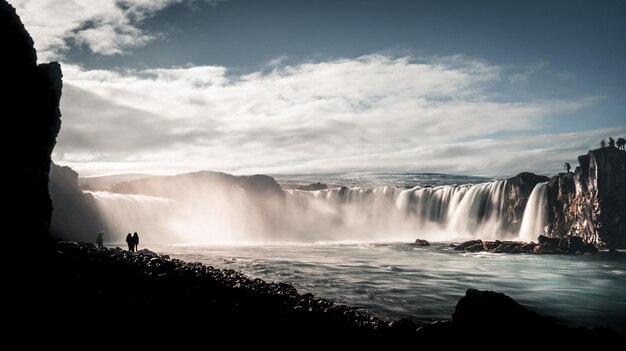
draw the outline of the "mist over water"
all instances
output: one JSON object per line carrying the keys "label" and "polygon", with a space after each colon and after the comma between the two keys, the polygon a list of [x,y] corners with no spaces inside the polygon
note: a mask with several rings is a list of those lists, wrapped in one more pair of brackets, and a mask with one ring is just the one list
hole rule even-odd
{"label": "mist over water", "polygon": [[[284,190],[269,192],[217,182],[177,182],[175,188],[159,181],[143,188],[132,188],[135,193],[125,194],[103,191],[91,192],[109,227],[112,242],[122,243],[126,233],[138,231],[142,239],[141,246],[190,261],[198,261],[221,268],[233,268],[254,277],[293,284],[302,293],[308,292],[367,310],[386,318],[408,318],[432,320],[449,318],[459,297],[469,288],[485,289],[504,292],[523,304],[543,314],[568,323],[585,327],[610,326],[626,333],[626,302],[623,292],[626,282],[626,260],[622,257],[597,256],[478,254],[454,251],[446,242],[473,238],[490,239],[533,239],[544,229],[546,218],[546,185],[538,184],[531,193],[519,233],[503,230],[503,204],[506,181],[469,182],[460,185],[458,177],[445,184],[445,176],[438,175],[437,183],[430,187],[426,181],[402,182],[379,186],[380,177],[349,182],[350,187],[337,186],[317,191],[294,190],[298,182],[281,182]],[[432,247],[415,247],[405,244],[419,238],[430,240]]]}
{"label": "mist over water", "polygon": [[114,237],[119,240],[128,232],[142,232],[148,242],[175,243],[274,242],[306,242],[339,240],[414,241],[416,237],[435,241],[477,238],[488,239],[515,239],[518,234],[503,230],[502,217],[505,181],[494,181],[478,184],[401,187],[403,186],[368,186],[338,187],[316,191],[284,190],[284,198],[254,193],[238,187],[189,183],[187,190],[182,188],[158,190],[163,196],[101,192],[91,192]]}

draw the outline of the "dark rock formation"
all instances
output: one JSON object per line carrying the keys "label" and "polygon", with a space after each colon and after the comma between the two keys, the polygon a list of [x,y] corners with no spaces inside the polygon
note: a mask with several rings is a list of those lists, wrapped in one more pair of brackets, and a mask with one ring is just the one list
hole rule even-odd
{"label": "dark rock formation", "polygon": [[458,301],[455,311],[452,317],[452,323],[455,328],[471,331],[476,330],[489,330],[507,328],[513,325],[520,325],[526,329],[542,322],[542,318],[538,314],[525,308],[509,297],[501,293],[497,293],[492,291],[481,291],[473,289],[468,289],[465,296]]}
{"label": "dark rock formation", "polygon": [[417,238],[414,244],[416,246],[430,246],[430,243],[426,240]]}
{"label": "dark rock formation", "polygon": [[0,66],[2,70],[0,82],[0,96],[5,126],[5,133],[10,135],[11,142],[8,163],[11,167],[11,171],[7,173],[8,179],[7,183],[11,188],[9,198],[4,200],[11,206],[10,218],[30,218],[19,223],[20,231],[28,234],[21,237],[22,244],[38,246],[47,239],[52,209],[51,201],[48,192],[48,178],[50,163],[50,157],[60,126],[59,102],[62,88],[62,75],[60,66],[57,62],[37,65],[37,58],[32,39],[25,29],[13,7],[4,0],[0,0],[0,44],[2,51],[0,58]]}
{"label": "dark rock formation", "polygon": [[[49,189],[52,202],[54,208],[50,228],[50,233],[54,236],[65,240],[86,241],[91,241],[95,240],[97,233],[106,229],[105,224],[99,214],[95,200],[92,195],[83,192],[79,186],[78,181],[78,174],[69,167],[62,167],[52,163],[50,171],[50,176]],[[105,233],[105,241],[112,239],[110,234]]]}
{"label": "dark rock formation", "polygon": [[511,178],[507,179],[505,187],[505,198],[504,219],[505,229],[512,232],[519,232],[527,202],[535,186],[539,183],[548,181],[548,177],[542,176],[527,172],[523,172]]}
{"label": "dark rock formation", "polygon": [[467,250],[469,248],[474,247],[478,245],[478,246],[482,247],[483,243],[482,240],[470,240],[472,241],[467,241],[455,246],[454,249],[454,250],[461,251]]}
{"label": "dark rock formation", "polygon": [[623,340],[622,336],[609,329],[597,328],[592,330],[581,328],[569,328],[551,321],[522,306],[512,299],[504,294],[491,291],[481,291],[473,289],[468,289],[465,296],[459,300],[452,318],[452,324],[455,334],[471,337],[485,333],[486,331],[496,339],[506,339],[516,335],[544,335],[544,344],[575,345],[576,341],[591,340],[599,340],[604,343],[610,340],[616,341]]}
{"label": "dark rock formation", "polygon": [[563,237],[572,235],[581,237],[584,242],[593,244],[599,247],[614,248],[626,248],[626,152],[615,148],[608,147],[589,151],[587,155],[579,156],[579,164],[574,173],[562,173],[551,178],[548,187],[548,198],[549,218],[548,235],[556,237]]}
{"label": "dark rock formation", "polygon": [[574,236],[569,236],[562,238],[549,237],[541,235],[538,239],[539,243],[532,242],[528,243],[517,241],[502,241],[498,240],[492,241],[473,240],[465,242],[455,246],[453,250],[472,252],[507,253],[551,254],[595,254],[599,250],[592,244],[584,243],[580,237]]}

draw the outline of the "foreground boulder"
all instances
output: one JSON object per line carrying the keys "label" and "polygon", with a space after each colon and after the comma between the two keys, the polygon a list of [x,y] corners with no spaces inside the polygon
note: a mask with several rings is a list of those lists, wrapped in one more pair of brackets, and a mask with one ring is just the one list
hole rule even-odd
{"label": "foreground boulder", "polygon": [[452,328],[455,334],[465,337],[479,335],[488,332],[491,338],[499,340],[515,338],[521,336],[541,335],[549,339],[543,340],[548,344],[552,343],[574,345],[578,342],[591,340],[609,343],[610,340],[623,342],[624,337],[611,329],[603,328],[597,328],[592,330],[581,328],[571,328],[554,322],[524,307],[506,295],[491,291],[481,291],[474,289],[468,289],[465,295],[458,302],[452,317]]}

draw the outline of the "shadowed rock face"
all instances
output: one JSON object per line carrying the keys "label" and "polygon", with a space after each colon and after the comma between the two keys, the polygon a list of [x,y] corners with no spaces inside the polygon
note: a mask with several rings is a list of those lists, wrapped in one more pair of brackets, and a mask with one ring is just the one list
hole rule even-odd
{"label": "shadowed rock face", "polygon": [[549,236],[561,237],[573,235],[582,237],[584,241],[600,247],[615,248],[626,248],[626,151],[622,151],[612,147],[607,147],[589,151],[587,155],[579,155],[579,164],[574,173],[562,173],[551,178],[548,187],[549,224],[548,231]]}
{"label": "shadowed rock face", "polygon": [[52,208],[48,190],[48,177],[50,165],[50,156],[56,142],[56,137],[60,128],[60,116],[59,103],[62,87],[62,75],[60,65],[55,62],[37,65],[37,59],[32,39],[22,24],[13,7],[4,0],[0,0],[0,46],[2,50],[0,57],[1,76],[0,83],[0,108],[3,112],[4,133],[10,134],[13,145],[9,145],[8,160],[12,168],[11,172],[7,172],[9,179],[8,184],[16,191],[11,191],[7,202],[11,208],[10,218],[29,218],[30,220],[19,223],[20,232],[27,233],[20,239],[25,244],[37,244],[47,240]]}
{"label": "shadowed rock face", "polygon": [[508,179],[505,188],[505,205],[504,212],[506,227],[511,231],[519,231],[523,217],[524,210],[531,194],[535,186],[539,183],[548,181],[548,177],[526,172],[524,172]]}
{"label": "shadowed rock face", "polygon": [[[93,241],[97,233],[105,229],[104,223],[98,211],[95,200],[91,194],[83,192],[80,188],[78,182],[78,173],[68,167],[63,167],[52,163],[50,168],[49,185],[50,195],[54,209],[50,226],[50,231],[51,235],[65,240],[86,241]],[[108,236],[111,233],[104,233]],[[111,238],[107,237],[107,241]]]}

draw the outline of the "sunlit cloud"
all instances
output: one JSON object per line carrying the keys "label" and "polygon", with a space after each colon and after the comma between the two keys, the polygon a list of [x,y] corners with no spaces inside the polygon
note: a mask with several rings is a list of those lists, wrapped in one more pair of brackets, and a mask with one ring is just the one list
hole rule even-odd
{"label": "sunlit cloud", "polygon": [[[195,170],[218,170],[239,173],[286,173],[361,170],[407,170],[485,174],[508,174],[523,170],[545,171],[561,166],[561,159],[574,157],[591,146],[600,135],[623,133],[623,129],[568,134],[532,136],[558,116],[596,104],[602,98],[590,97],[574,100],[554,100],[502,102],[491,91],[494,84],[510,79],[503,68],[460,56],[423,59],[382,55],[370,55],[352,59],[339,59],[276,67],[244,75],[232,75],[226,67],[204,66],[123,71],[85,70],[73,65],[64,65],[65,87],[62,99],[63,125],[54,157],[57,162],[70,165],[84,174],[135,172],[173,173]],[[546,153],[540,160],[536,156],[538,150]]]}
{"label": "sunlit cloud", "polygon": [[[107,56],[127,53],[130,49],[142,46],[157,37],[160,33],[148,33],[140,28],[140,24],[147,18],[169,6],[178,3],[200,1],[200,0],[51,0],[10,0],[11,4],[15,7],[27,29],[35,40],[35,45],[40,61],[58,60],[62,58],[64,51],[68,49],[71,41],[80,47],[84,47],[93,53]],[[216,2],[212,0],[203,0],[209,2]]]}

